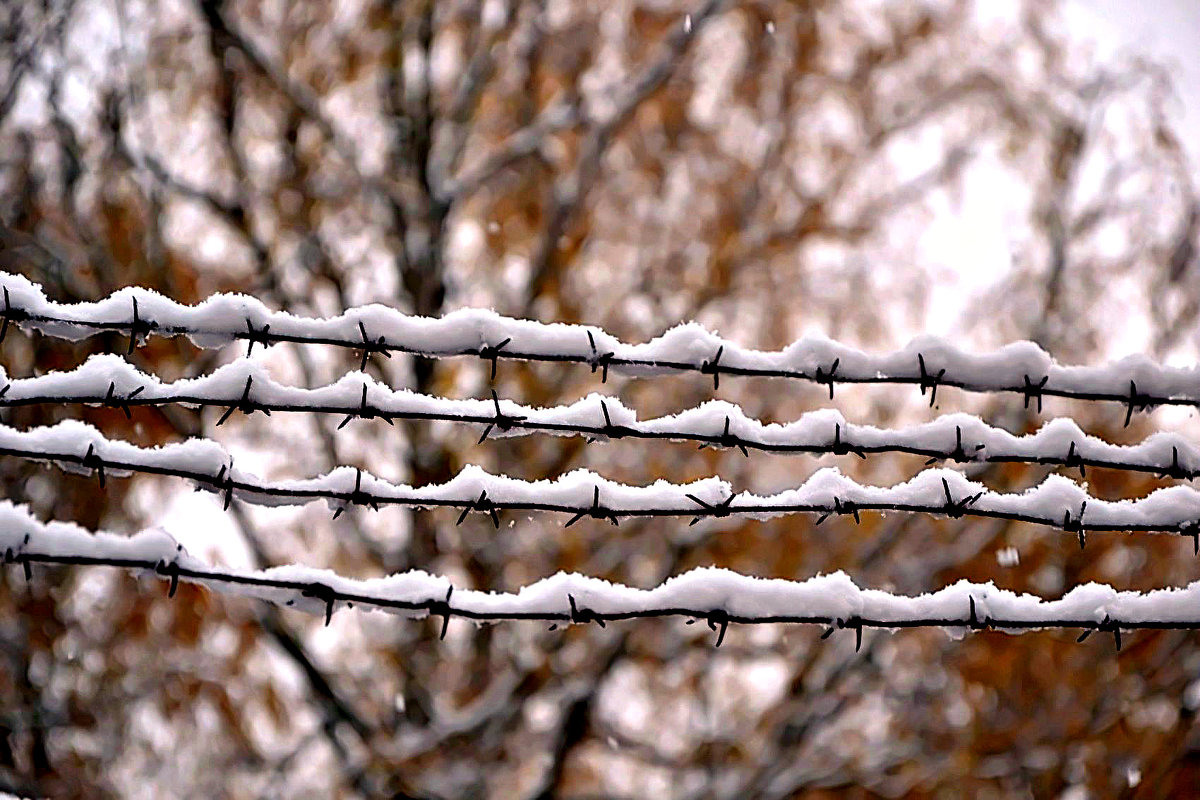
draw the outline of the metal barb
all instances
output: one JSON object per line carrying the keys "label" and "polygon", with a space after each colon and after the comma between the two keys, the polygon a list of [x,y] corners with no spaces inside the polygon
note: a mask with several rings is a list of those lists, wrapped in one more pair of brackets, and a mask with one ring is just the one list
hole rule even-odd
{"label": "metal barb", "polygon": [[83,457],[81,464],[83,466],[96,471],[98,476],[99,484],[101,489],[105,488],[105,463],[103,459],[95,454],[94,443],[89,443],[87,451]]}
{"label": "metal barb", "polygon": [[255,329],[250,318],[246,318],[247,333],[245,337],[247,340],[247,358],[251,355],[253,350],[254,344],[258,343],[262,345],[264,349],[270,344],[269,336],[270,324],[266,324],[260,329]]}
{"label": "metal barb", "polygon": [[826,384],[828,387],[829,397],[830,401],[834,399],[834,393],[835,383],[834,376],[840,363],[840,358],[835,358],[827,374],[824,372],[821,367],[817,367],[815,373],[814,381],[820,384]]}
{"label": "metal barb", "polygon": [[1114,621],[1106,614],[1105,618],[1093,628],[1085,629],[1077,639],[1077,643],[1084,642],[1094,631],[1109,631],[1113,633],[1117,651],[1120,652],[1122,645],[1121,633],[1118,621]]}
{"label": "metal barb", "polygon": [[508,337],[498,344],[494,346],[490,345],[485,345],[479,348],[478,356],[482,360],[491,362],[490,373],[491,379],[494,383],[497,373],[497,363],[500,353],[507,345],[511,343],[512,338]]}
{"label": "metal barb", "polygon": [[169,562],[161,559],[155,566],[156,573],[169,578],[168,598],[174,598],[178,589],[179,581],[179,568],[177,562],[173,561]]}
{"label": "metal barb", "polygon": [[477,444],[480,444],[487,439],[494,427],[503,432],[511,429],[521,422],[525,420],[526,416],[516,415],[505,415],[501,410],[497,393],[493,388],[491,395],[495,410],[495,414],[492,420],[486,427]]}
{"label": "metal barb", "polygon": [[599,368],[601,371],[602,383],[606,383],[610,364],[615,353],[611,351],[600,353],[595,343],[594,335],[590,329],[587,332],[591,354],[587,361],[593,375]]}
{"label": "metal barb", "polygon": [[941,512],[952,518],[961,518],[967,511],[969,507],[973,505],[983,496],[984,492],[980,492],[964,498],[960,500],[955,500],[951,492],[947,479],[943,477],[942,481],[946,502]]}
{"label": "metal barb", "polygon": [[337,509],[333,515],[333,519],[337,519],[346,509],[350,505],[356,505],[369,506],[374,510],[379,511],[379,506],[375,497],[369,493],[361,490],[362,472],[361,468],[356,468],[356,475],[354,488],[345,499],[345,504]]}
{"label": "metal barb", "polygon": [[714,647],[719,648],[723,642],[729,623],[729,615],[724,609],[715,609],[710,611],[707,617],[707,623],[711,630],[719,630],[718,637]]}
{"label": "metal barb", "polygon": [[387,345],[385,337],[381,336],[373,341],[369,338],[363,321],[359,320],[357,324],[361,335],[361,354],[360,371],[365,372],[369,356],[373,353],[378,353],[388,359],[391,359],[391,348]]}
{"label": "metal barb", "polygon": [[30,534],[26,533],[23,538],[22,544],[18,551],[14,554],[11,548],[6,549],[5,558],[6,563],[14,563],[18,561],[21,563],[22,567],[23,576],[27,584],[31,582],[32,578],[32,571],[30,562],[23,549],[29,544],[30,538]]}
{"label": "metal barb", "polygon": [[593,500],[592,504],[589,508],[579,511],[568,521],[564,527],[570,527],[584,517],[587,516],[600,520],[608,520],[613,526],[619,526],[619,521],[618,517],[615,513],[599,504],[599,486],[594,486]]}
{"label": "metal barb", "polygon": [[958,463],[973,463],[979,460],[975,454],[985,448],[985,444],[978,444],[974,446],[972,453],[968,454],[963,445],[961,426],[956,426],[956,444],[953,450],[946,454],[932,457],[926,461],[926,466],[931,465],[940,461],[952,460]]}
{"label": "metal barb", "polygon": [[1064,517],[1062,527],[1065,532],[1077,532],[1080,549],[1083,550],[1086,546],[1086,531],[1083,525],[1083,517],[1086,510],[1087,501],[1082,501],[1081,508],[1078,517],[1073,519],[1069,509],[1064,511]]}
{"label": "metal barb", "polygon": [[230,507],[233,496],[234,489],[233,472],[233,463],[231,458],[229,465],[222,465],[215,478],[211,479],[211,484],[216,492],[224,495],[223,506],[223,510],[227,511]]}
{"label": "metal barb", "polygon": [[248,416],[252,414],[257,410],[261,410],[265,415],[270,416],[270,409],[257,403],[250,398],[250,392],[252,385],[253,376],[248,374],[242,395],[233,405],[229,406],[218,420],[215,426],[220,426],[226,422],[234,411],[239,411]]}
{"label": "metal barb", "polygon": [[352,420],[356,418],[366,420],[375,419],[377,418],[382,419],[390,426],[394,425],[391,416],[385,412],[375,409],[367,405],[367,395],[368,387],[365,381],[362,387],[360,405],[357,411],[349,413],[338,425],[336,429],[340,430],[344,427]]}
{"label": "metal barb", "polygon": [[132,419],[129,402],[144,390],[145,386],[138,386],[124,398],[119,398],[115,397],[115,382],[111,380],[103,402],[105,406],[121,410],[129,421]]}
{"label": "metal barb", "polygon": [[1031,400],[1036,399],[1038,414],[1042,413],[1043,405],[1043,400],[1042,391],[1045,387],[1048,381],[1049,375],[1042,377],[1038,383],[1034,384],[1031,380],[1029,374],[1024,374],[1024,386],[1022,390],[1024,397],[1024,408],[1028,409]]}
{"label": "metal barb", "polygon": [[570,622],[585,624],[591,622],[595,622],[602,628],[607,627],[602,617],[595,612],[587,609],[578,609],[574,596],[569,594],[568,595],[570,610]]}
{"label": "metal barb", "polygon": [[749,457],[749,452],[744,442],[735,434],[730,434],[730,417],[726,414],[722,433],[711,441],[702,442],[697,449],[703,450],[711,446],[716,446],[724,448],[738,448],[745,457]]}
{"label": "metal barb", "polygon": [[488,514],[493,522],[495,528],[499,530],[499,521],[498,512],[495,506],[487,497],[487,491],[483,489],[478,499],[468,506],[464,507],[460,515],[457,520],[456,525],[461,525],[471,510]]}
{"label": "metal barb", "polygon": [[1137,391],[1136,383],[1132,380],[1129,381],[1130,388],[1128,399],[1126,400],[1127,410],[1126,416],[1124,422],[1124,428],[1129,426],[1134,410],[1146,410],[1152,408],[1154,404],[1154,398],[1148,395],[1142,394]]}
{"label": "metal barb", "polygon": [[932,375],[927,369],[923,354],[918,354],[919,368],[920,372],[919,385],[921,395],[924,396],[926,389],[930,389],[930,400],[929,405],[932,409],[935,403],[937,389],[947,370],[943,367],[936,375]]}
{"label": "metal barb", "polygon": [[[689,493],[684,495],[709,512],[708,516],[719,517],[728,517],[733,511],[731,504],[737,495],[732,494],[720,503],[715,505],[711,504],[696,496]],[[693,526],[699,522],[703,515],[698,515],[692,519],[688,526]]]}
{"label": "metal barb", "polygon": [[835,429],[833,441],[830,446],[830,452],[836,455],[845,455],[851,453],[855,454],[861,459],[866,460],[866,455],[861,449],[843,442],[840,435],[841,426],[840,423],[835,423]]}
{"label": "metal barb", "polygon": [[975,599],[972,595],[969,598],[969,625],[972,630],[989,630],[992,626],[991,617],[986,615],[982,621],[978,618]]}
{"label": "metal barb", "polygon": [[336,600],[336,593],[334,589],[324,584],[317,582],[308,584],[301,592],[303,597],[311,597],[323,601],[325,605],[325,627],[330,624],[333,611]]}
{"label": "metal barb", "polygon": [[623,426],[613,425],[606,401],[607,400],[601,399],[600,403],[604,421],[602,435],[610,440],[622,438],[625,434]]}
{"label": "metal barb", "polygon": [[856,652],[860,652],[862,643],[863,627],[861,618],[855,616],[844,621],[838,620],[838,626],[842,628],[852,628],[855,632],[855,648]]}
{"label": "metal barb", "polygon": [[975,445],[971,455],[968,455],[963,446],[962,431],[960,426],[956,426],[956,445],[951,454],[951,458],[958,463],[970,463],[976,460],[974,453],[977,453],[985,447],[984,443]]}
{"label": "metal barb", "polygon": [[140,318],[138,301],[136,295],[132,298],[133,312],[133,317],[129,325],[130,333],[127,355],[131,355],[136,347],[148,340],[150,333],[158,328],[158,323]]}
{"label": "metal barb", "polygon": [[10,295],[8,287],[6,285],[3,289],[4,310],[3,308],[3,321],[0,325],[0,342],[2,342],[6,336],[9,328],[10,322],[15,322],[19,323],[28,319],[29,315],[24,309],[17,308],[13,308],[10,301]]}
{"label": "metal barb", "polygon": [[431,600],[428,605],[430,616],[442,616],[442,623],[439,636],[439,640],[444,640],[447,632],[450,619],[454,613],[449,604],[454,589],[453,585],[448,586],[446,595],[444,600]]}
{"label": "metal barb", "polygon": [[712,374],[714,383],[714,390],[719,389],[720,362],[724,349],[724,345],[720,345],[715,355],[712,360],[706,360],[701,363],[699,370],[702,374]]}
{"label": "metal barb", "polygon": [[1064,460],[1064,466],[1068,468],[1075,467],[1079,468],[1081,477],[1086,478],[1086,468],[1084,463],[1082,457],[1077,455],[1076,450],[1076,444],[1073,440],[1069,445],[1069,449],[1066,457]]}
{"label": "metal barb", "polygon": [[1184,480],[1188,480],[1194,478],[1194,474],[1191,470],[1186,470],[1179,464],[1179,454],[1177,446],[1172,446],[1172,460],[1171,465],[1158,474],[1158,477],[1164,479],[1168,478]]}
{"label": "metal barb", "polygon": [[852,515],[856,524],[861,524],[861,522],[858,505],[851,501],[843,501],[835,497],[834,499],[835,513],[842,515]]}

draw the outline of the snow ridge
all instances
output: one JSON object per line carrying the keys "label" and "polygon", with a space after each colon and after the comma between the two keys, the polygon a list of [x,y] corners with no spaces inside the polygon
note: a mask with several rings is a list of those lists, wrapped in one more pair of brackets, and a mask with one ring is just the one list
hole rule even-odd
{"label": "snow ridge", "polygon": [[110,566],[152,574],[169,581],[172,596],[181,580],[230,594],[260,599],[324,615],[327,625],[335,609],[355,605],[411,618],[442,616],[442,636],[451,616],[475,621],[530,620],[558,623],[585,623],[672,616],[706,620],[722,642],[728,624],[799,623],[854,630],[860,644],[863,628],[943,627],[956,632],[994,628],[1012,633],[1049,628],[1070,628],[1113,633],[1119,648],[1122,629],[1200,629],[1200,581],[1181,589],[1160,589],[1145,593],[1122,591],[1097,583],[1076,586],[1060,599],[1052,600],[964,581],[915,597],[859,588],[842,572],[800,581],[751,577],[718,568],[696,568],[651,589],[639,589],[577,574],[558,573],[508,594],[456,588],[448,579],[417,570],[363,581],[326,571],[292,564],[257,572],[213,567],[188,554],[171,536],[160,530],[147,530],[129,537],[87,531],[73,524],[37,521],[24,507],[0,500],[0,549],[7,564],[20,564],[28,577],[34,565]]}
{"label": "snow ridge", "polygon": [[134,406],[173,404],[215,407],[226,410],[317,413],[339,415],[344,425],[356,419],[416,419],[458,422],[483,430],[485,438],[540,433],[610,439],[627,438],[694,442],[703,445],[778,453],[858,455],[887,452],[909,453],[934,460],[961,463],[1025,462],[1078,468],[1101,467],[1187,479],[1200,475],[1200,448],[1178,434],[1159,433],[1134,446],[1114,445],[1087,434],[1068,418],[1053,419],[1035,433],[1018,437],[968,414],[949,414],[923,424],[892,430],[850,423],[836,410],[828,409],[805,413],[798,421],[772,425],[747,417],[740,406],[715,399],[674,415],[644,420],[617,399],[593,394],[571,404],[546,408],[525,406],[506,400],[455,400],[392,389],[361,372],[348,373],[333,384],[313,389],[288,386],[275,382],[259,364],[241,357],[205,376],[165,383],[114,355],[96,355],[75,370],[10,380],[0,367],[0,407],[50,403],[77,403],[107,405],[127,410]]}
{"label": "snow ridge", "polygon": [[644,517],[721,518],[733,516],[761,520],[798,513],[818,514],[818,524],[831,515],[859,517],[862,511],[924,513],[953,517],[995,518],[1036,523],[1076,534],[1082,547],[1087,531],[1137,531],[1189,535],[1200,546],[1200,491],[1181,485],[1160,489],[1139,500],[1106,501],[1091,496],[1085,488],[1062,476],[1049,476],[1041,484],[1021,493],[997,493],[951,469],[924,469],[908,482],[885,488],[860,484],[831,468],[820,470],[799,486],[766,496],[734,491],[729,483],[715,476],[686,484],[659,481],[643,487],[611,481],[589,470],[575,470],[553,480],[527,481],[489,473],[475,466],[466,467],[447,483],[417,487],[394,483],[346,466],[317,477],[269,482],[236,468],[229,453],[215,441],[199,439],[147,449],[107,438],[93,427],[76,421],[63,421],[53,426],[22,432],[0,425],[0,454],[56,463],[66,469],[94,472],[103,484],[107,477],[137,472],[182,478],[222,495],[227,508],[233,498],[267,506],[296,505],[324,499],[338,517],[349,505],[372,508],[393,505],[421,508],[446,507],[463,510],[459,523],[471,512],[487,515],[498,528],[500,511],[553,512],[570,515],[568,527],[586,516],[616,524],[623,518]]}
{"label": "snow ridge", "polygon": [[360,306],[330,318],[308,318],[270,310],[257,299],[239,294],[217,294],[194,306],[180,304],[144,288],[125,288],[96,303],[59,304],[48,300],[41,287],[18,275],[1,273],[3,334],[12,324],[73,341],[107,331],[129,335],[131,348],[153,335],[186,335],[198,346],[212,348],[239,341],[266,346],[281,342],[324,344],[361,351],[363,368],[369,354],[400,352],[434,358],[473,356],[491,363],[494,372],[498,360],[526,360],[585,364],[605,378],[610,370],[635,375],[694,372],[710,375],[717,386],[722,375],[794,378],[833,387],[841,383],[892,383],[918,386],[934,404],[938,387],[950,386],[974,392],[1004,392],[1022,395],[1026,406],[1047,396],[1120,402],[1127,407],[1126,424],[1134,412],[1158,405],[1200,405],[1200,366],[1173,369],[1140,355],[1096,367],[1061,365],[1033,342],[1017,342],[987,354],[968,353],[941,339],[923,336],[891,354],[870,354],[822,337],[806,337],[781,350],[770,352],[743,348],[694,323],[677,326],[649,342],[630,345],[596,327],[511,319],[483,309],[458,310],[439,319],[411,316],[382,305]]}

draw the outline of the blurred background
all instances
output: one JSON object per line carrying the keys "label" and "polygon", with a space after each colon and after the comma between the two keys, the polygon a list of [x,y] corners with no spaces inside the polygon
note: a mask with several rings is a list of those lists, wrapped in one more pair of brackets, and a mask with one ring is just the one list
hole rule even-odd
{"label": "blurred background", "polygon": [[[95,300],[124,285],[149,286],[185,303],[236,290],[302,315],[326,315],[374,301],[428,316],[471,305],[538,320],[591,323],[638,342],[692,318],[745,345],[775,350],[808,331],[881,352],[928,332],[978,350],[1030,338],[1067,363],[1096,363],[1138,351],[1172,364],[1195,363],[1200,294],[1196,176],[1200,17],[1191,2],[874,2],[870,0],[347,0],[338,3],[243,0],[14,0],[0,5],[0,269],[29,276],[58,301]],[[1200,636],[1178,632],[1130,634],[1119,657],[1110,638],[1061,632],[952,638],[937,630],[853,635],[783,627],[732,628],[719,651],[707,626],[664,620],[554,631],[535,624],[449,625],[353,611],[322,619],[205,591],[104,570],[39,569],[30,585],[11,567],[0,576],[0,790],[57,797],[820,797],[855,789],[856,796],[1167,796],[1191,792],[1200,780]],[[917,594],[965,578],[1052,597],[1092,579],[1130,590],[1183,585],[1200,575],[1187,538],[1095,534],[1082,553],[1071,536],[1021,524],[869,514],[813,526],[814,519],[582,522],[564,533],[559,517],[505,517],[498,532],[479,514],[455,528],[452,511],[277,509],[243,506],[158,478],[93,481],[12,459],[0,461],[4,496],[51,517],[126,533],[160,524],[199,557],[247,568],[297,562],[365,578],[420,567],[476,588],[510,590],[563,568],[647,587],[698,564],[793,580],[842,569],[861,585]],[[359,421],[334,434],[337,419],[256,415],[213,429],[219,410],[36,407],[7,410],[4,422],[23,428],[76,416],[141,445],[215,435],[243,467],[269,478],[307,477],[344,463],[416,485],[445,480],[466,463],[530,480],[586,467],[627,483],[723,475],[739,489],[774,492],[833,465],[868,483],[903,482],[923,466],[915,457],[789,457],[535,436],[476,444],[477,432],[445,425]],[[843,387],[834,402],[853,421],[896,426],[963,409],[1019,433],[1063,414],[1112,442],[1136,442],[1155,429],[1197,431],[1192,411],[1157,411],[1122,429],[1124,408],[1047,400],[1041,416],[1013,400],[940,391],[935,410],[912,388]],[[603,390],[650,416],[684,410],[714,394],[705,376],[600,380],[584,368],[500,364],[500,396],[548,406]],[[488,368],[471,359],[437,362],[374,358],[367,371],[395,386],[460,398],[487,396]],[[728,379],[716,393],[766,421],[786,421],[830,403],[823,387]],[[125,350],[115,335],[75,344],[10,333],[0,353],[5,370],[20,376],[76,366],[93,352]],[[316,387],[357,366],[356,354],[281,345],[256,354],[278,379]],[[129,359],[167,380],[204,373],[245,350],[198,351],[183,339],[154,339]],[[968,471],[996,491],[1017,491],[1040,482],[1047,468],[1005,464]],[[1089,489],[1103,498],[1139,497],[1167,481],[1092,470]]]}

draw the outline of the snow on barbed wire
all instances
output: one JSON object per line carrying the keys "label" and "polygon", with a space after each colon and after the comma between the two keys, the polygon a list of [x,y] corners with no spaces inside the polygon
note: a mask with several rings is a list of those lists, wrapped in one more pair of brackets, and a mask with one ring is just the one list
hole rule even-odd
{"label": "snow on barbed wire", "polygon": [[1052,600],[964,581],[916,597],[857,587],[842,571],[798,581],[752,577],[717,568],[697,568],[645,590],[576,574],[558,573],[509,593],[456,588],[446,577],[415,571],[361,581],[325,570],[291,564],[255,572],[214,567],[192,556],[167,533],[155,529],[129,536],[90,532],[70,523],[37,521],[25,508],[0,500],[0,549],[6,563],[22,565],[30,578],[32,565],[110,566],[151,573],[170,581],[172,590],[181,579],[229,594],[247,596],[330,616],[336,609],[352,605],[410,616],[458,617],[480,621],[523,620],[588,623],[647,617],[672,616],[705,619],[722,633],[728,624],[805,623],[850,629],[924,627],[1020,631],[1047,628],[1080,628],[1118,633],[1122,629],[1200,628],[1200,583],[1143,593],[1120,591],[1096,582],[1075,587],[1060,599]]}
{"label": "snow on barbed wire", "polygon": [[148,448],[107,438],[94,427],[75,421],[63,421],[51,427],[20,431],[0,425],[0,454],[44,461],[105,476],[136,472],[183,478],[224,496],[226,506],[235,498],[262,505],[296,505],[324,499],[337,514],[350,505],[365,506],[450,507],[464,511],[489,515],[498,525],[498,511],[548,511],[571,515],[569,525],[586,516],[618,524],[623,517],[740,517],[762,520],[786,514],[851,515],[857,519],[860,511],[889,511],[1009,519],[1051,526],[1083,536],[1086,530],[1167,532],[1195,536],[1200,530],[1200,491],[1182,485],[1160,489],[1139,500],[1100,500],[1066,477],[1051,475],[1037,486],[1020,493],[993,492],[952,469],[925,469],[905,483],[884,487],[861,484],[831,468],[819,470],[800,486],[767,495],[739,492],[717,476],[679,485],[661,479],[644,487],[615,482],[588,470],[575,470],[552,480],[528,481],[490,473],[469,465],[444,484],[419,486],[392,483],[357,469],[341,466],[321,476],[267,481],[238,468],[229,452],[215,441],[200,439]]}
{"label": "snow on barbed wire", "polygon": [[1047,395],[1123,402],[1132,412],[1161,404],[1200,405],[1200,367],[1168,367],[1138,354],[1101,366],[1062,366],[1033,342],[1015,342],[990,353],[969,353],[942,339],[922,336],[892,354],[870,354],[822,337],[808,336],[779,351],[765,352],[742,347],[695,323],[684,323],[643,344],[626,343],[596,327],[513,319],[482,309],[458,310],[438,319],[411,316],[381,304],[356,307],[332,318],[307,318],[269,309],[257,299],[239,294],[216,294],[194,306],[180,304],[146,288],[125,288],[96,303],[58,304],[47,299],[41,288],[20,276],[0,272],[5,331],[10,323],[68,339],[79,339],[105,331],[125,332],[133,344],[151,335],[186,335],[200,347],[218,347],[239,340],[266,345],[286,341],[335,345],[360,351],[381,353],[406,352],[430,357],[475,356],[493,362],[504,359],[580,363],[607,374],[610,369],[635,374],[693,371],[711,375],[717,384],[722,374],[796,378],[834,386],[839,383],[894,383],[916,385],[933,400],[940,385],[980,392],[1022,393],[1027,405]]}
{"label": "snow on barbed wire", "polygon": [[1135,445],[1114,445],[1084,432],[1068,417],[1051,420],[1035,433],[1017,436],[969,414],[948,414],[926,423],[891,429],[850,423],[835,409],[816,410],[788,423],[765,423],[747,416],[739,405],[715,399],[673,415],[639,421],[637,412],[615,398],[592,394],[570,404],[544,408],[526,406],[507,400],[450,399],[394,389],[359,371],[321,388],[302,388],[277,383],[258,362],[242,357],[204,376],[165,383],[114,355],[95,355],[71,371],[11,379],[0,366],[0,407],[60,402],[108,405],[125,409],[142,405],[176,404],[234,409],[320,413],[341,416],[343,425],[355,419],[421,419],[467,423],[491,438],[539,433],[607,438],[662,439],[769,452],[853,455],[887,452],[911,453],[935,460],[970,463],[1029,462],[1080,468],[1105,467],[1190,479],[1200,468],[1200,449],[1184,436],[1160,432]]}

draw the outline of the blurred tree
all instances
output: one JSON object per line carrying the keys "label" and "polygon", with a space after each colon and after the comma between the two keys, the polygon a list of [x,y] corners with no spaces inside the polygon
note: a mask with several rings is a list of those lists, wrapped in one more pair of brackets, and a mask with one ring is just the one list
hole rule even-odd
{"label": "blurred tree", "polygon": [[[248,0],[53,0],[0,6],[0,268],[29,275],[59,300],[94,299],[128,283],[150,286],[185,302],[236,289],[300,314],[326,314],[374,300],[430,316],[467,304],[550,321],[591,322],[636,340],[693,317],[748,345],[774,349],[812,328],[862,347],[891,348],[932,319],[948,319],[977,345],[1032,337],[1066,360],[1097,359],[1114,345],[1113,306],[1146,330],[1146,348],[1161,357],[1180,353],[1197,315],[1196,200],[1190,169],[1164,115],[1169,81],[1147,63],[1101,71],[1082,58],[1050,5],[1018,4],[650,0],[610,3],[514,0],[262,4]],[[483,627],[398,622],[382,615],[337,614],[334,624],[182,588],[178,597],[101,571],[54,571],[29,583],[0,578],[0,788],[56,796],[530,796],[791,796],[858,784],[875,794],[1123,792],[1161,795],[1195,783],[1195,636],[1140,634],[1117,661],[1099,636],[1080,646],[1057,634],[949,640],[938,632],[868,635],[859,655],[850,640],[807,630],[733,630],[718,652],[704,627],[655,622],[549,632],[526,625]],[[335,521],[314,513],[181,500],[180,487],[154,480],[95,482],[3,461],[4,494],[56,517],[127,530],[155,522],[214,542],[198,554],[261,565],[299,561],[362,577],[419,567],[483,588],[508,589],[564,568],[647,586],[698,563],[793,579],[842,568],[861,583],[915,594],[964,577],[1050,594],[1091,578],[1138,589],[1195,578],[1188,542],[1100,537],[1082,554],[1069,539],[1015,525],[865,515],[862,525],[716,520],[691,528],[651,522],[559,528],[559,519],[454,522],[449,512],[353,511]],[[347,463],[418,484],[443,481],[468,462],[534,479],[584,465],[620,481],[685,480],[717,472],[761,492],[795,484],[819,464],[811,460],[539,437],[475,444],[469,432],[436,426],[358,422],[335,436],[328,420],[276,417],[221,427],[222,440],[272,474],[298,477]],[[979,295],[945,294],[929,234],[980,192],[1012,217],[1010,270],[978,280]],[[142,444],[215,433],[211,416],[182,410],[13,409],[5,422],[26,427],[74,414]],[[481,364],[390,359],[368,365],[392,385],[451,396],[485,394],[489,376]],[[504,364],[498,389],[523,403],[558,404],[601,387],[587,370]],[[124,343],[99,339],[74,345],[9,336],[2,364],[13,375],[65,368]],[[820,389],[730,381],[719,393],[765,419],[789,419],[827,400]],[[605,387],[650,416],[692,406],[711,391],[703,379],[613,380]],[[355,366],[347,355],[280,346],[261,357],[279,377],[316,386]],[[862,388],[837,397],[854,419],[894,425],[928,413],[917,396]],[[157,338],[130,358],[167,378],[208,372],[222,355]],[[1038,424],[1030,412],[947,393],[940,405],[978,412],[1019,431]],[[922,465],[902,458],[834,462],[864,480],[901,481]],[[1122,437],[1116,411],[1047,403],[1107,436]],[[1096,493],[1139,496],[1161,481],[1089,472]],[[1045,471],[1007,466],[978,474],[996,490],[1020,490]],[[1019,547],[1020,569],[998,565],[996,550]]]}

